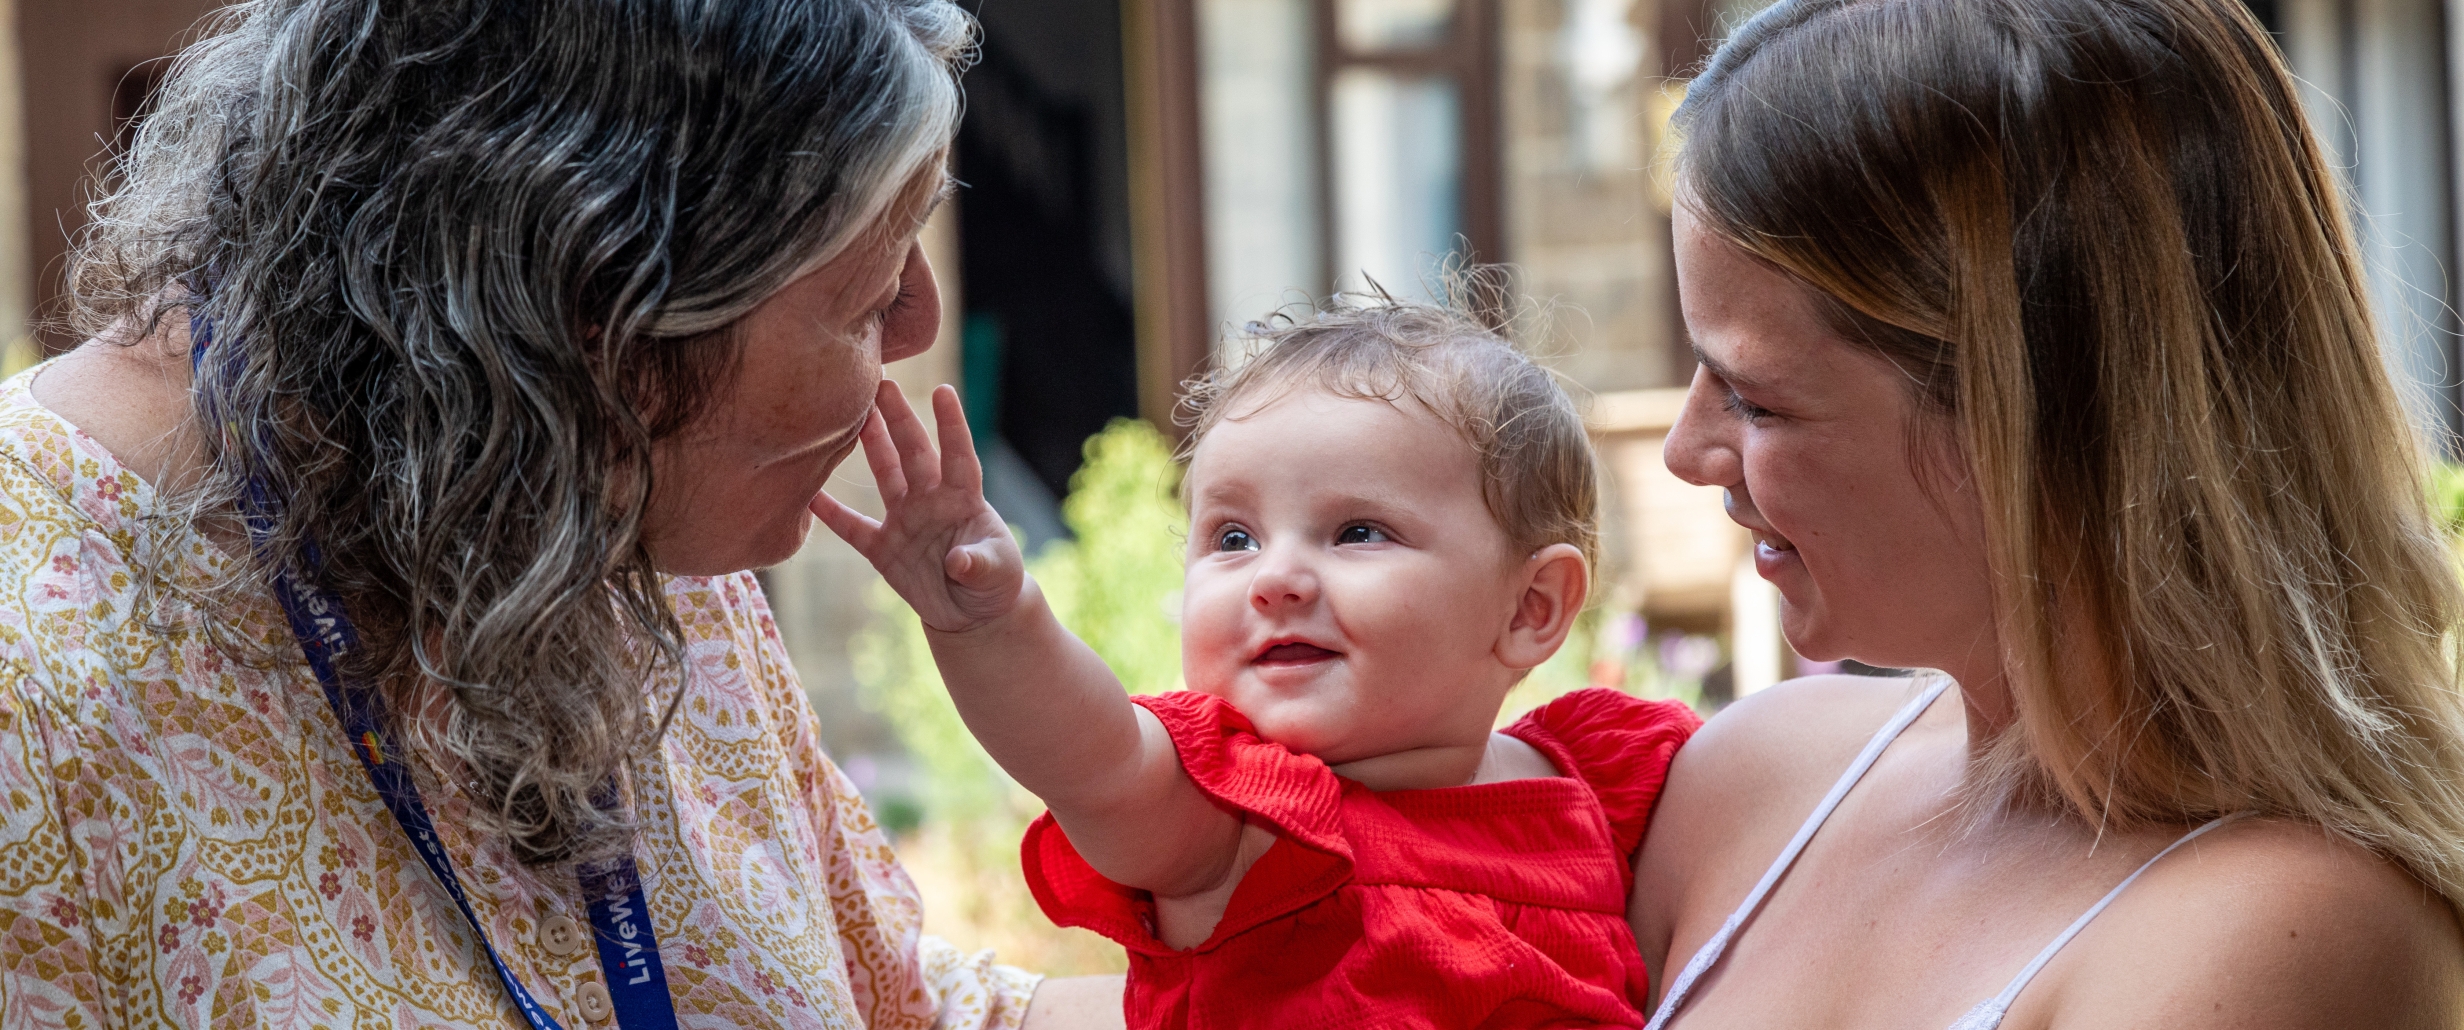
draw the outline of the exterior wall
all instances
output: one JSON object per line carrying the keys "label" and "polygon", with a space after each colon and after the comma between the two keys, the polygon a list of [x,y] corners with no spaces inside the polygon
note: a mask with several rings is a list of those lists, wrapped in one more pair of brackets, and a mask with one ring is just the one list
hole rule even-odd
{"label": "exterior wall", "polygon": [[1665,115],[1648,27],[1657,21],[1653,0],[1509,0],[1503,5],[1501,30],[1508,259],[1518,268],[1518,289],[1538,306],[1526,315],[1526,338],[1554,357],[1555,366],[1591,391],[1613,391],[1680,385],[1682,344],[1675,340],[1674,284],[1665,207],[1656,201],[1651,177],[1659,138],[1656,121]]}
{"label": "exterior wall", "polygon": [[1199,74],[1204,155],[1209,316],[1213,342],[1285,305],[1313,299],[1328,276],[1321,266],[1314,96],[1311,0],[1199,0]]}

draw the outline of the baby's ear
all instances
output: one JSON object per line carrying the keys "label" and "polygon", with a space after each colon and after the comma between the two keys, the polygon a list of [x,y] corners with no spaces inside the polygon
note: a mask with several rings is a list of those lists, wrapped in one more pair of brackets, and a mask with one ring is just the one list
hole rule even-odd
{"label": "baby's ear", "polygon": [[1521,588],[1511,620],[1495,650],[1500,663],[1512,669],[1527,670],[1543,663],[1563,645],[1588,597],[1589,567],[1580,550],[1570,544],[1558,543],[1543,547],[1524,562],[1515,579]]}

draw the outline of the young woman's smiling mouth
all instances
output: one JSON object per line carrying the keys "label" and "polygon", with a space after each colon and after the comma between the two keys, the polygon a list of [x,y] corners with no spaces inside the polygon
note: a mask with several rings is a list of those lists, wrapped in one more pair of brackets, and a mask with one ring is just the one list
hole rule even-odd
{"label": "young woman's smiling mouth", "polygon": [[1755,543],[1753,558],[1757,573],[1764,578],[1773,581],[1801,559],[1793,542],[1778,533],[1763,529],[1749,529]]}

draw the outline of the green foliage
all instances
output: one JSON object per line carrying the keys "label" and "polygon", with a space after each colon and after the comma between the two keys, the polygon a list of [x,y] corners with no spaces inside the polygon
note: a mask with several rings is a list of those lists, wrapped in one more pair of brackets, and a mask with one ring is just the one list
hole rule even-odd
{"label": "green foliage", "polygon": [[1086,462],[1073,477],[1062,515],[1076,539],[1053,543],[1028,564],[1062,623],[1090,644],[1134,694],[1170,690],[1179,682],[1181,667],[1178,624],[1187,518],[1176,494],[1180,475],[1169,441],[1144,421],[1117,419],[1085,445]]}
{"label": "green foliage", "polygon": [[2434,510],[2448,534],[2464,536],[2464,466],[2440,461],[2433,469],[2430,482],[2430,495]]}

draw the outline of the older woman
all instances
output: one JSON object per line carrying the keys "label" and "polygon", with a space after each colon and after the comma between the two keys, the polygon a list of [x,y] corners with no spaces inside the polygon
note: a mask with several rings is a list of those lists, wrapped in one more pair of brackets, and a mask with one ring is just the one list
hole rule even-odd
{"label": "older woman", "polygon": [[919,902],[862,803],[825,755],[751,570],[791,555],[808,528],[807,504],[855,443],[884,363],[929,346],[939,306],[915,235],[942,190],[968,18],[945,0],[262,1],[242,5],[181,59],[76,264],[76,293],[94,340],[0,389],[0,791],[0,1025],[23,1026],[994,1027],[1117,1014],[1118,982],[1049,984],[919,935]]}
{"label": "older woman", "polygon": [[1805,655],[1942,671],[1911,680],[1810,679],[1746,699],[1714,720],[1678,758],[1639,865],[1634,922],[1662,994],[1655,1028],[2455,1027],[2464,1021],[2464,723],[2450,651],[2460,614],[2455,571],[2423,499],[2424,463],[2382,362],[2347,216],[2270,39],[2237,0],[1785,0],[1736,33],[1689,91],[1677,232],[1683,309],[1702,363],[1666,454],[1680,476],[1726,489],[1731,515],[1755,534],[1757,568],[1782,591],[1787,637]]}

